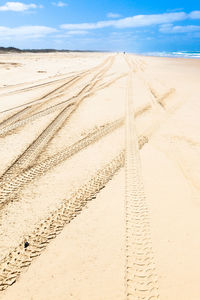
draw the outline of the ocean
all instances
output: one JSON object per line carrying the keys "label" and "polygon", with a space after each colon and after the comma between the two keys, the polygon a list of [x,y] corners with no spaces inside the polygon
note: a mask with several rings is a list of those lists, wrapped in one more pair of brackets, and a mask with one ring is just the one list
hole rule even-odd
{"label": "ocean", "polygon": [[154,52],[142,53],[143,55],[152,56],[169,57],[175,57],[192,58],[200,58],[200,51],[180,51],[172,52],[168,52],[162,51],[164,52]]}

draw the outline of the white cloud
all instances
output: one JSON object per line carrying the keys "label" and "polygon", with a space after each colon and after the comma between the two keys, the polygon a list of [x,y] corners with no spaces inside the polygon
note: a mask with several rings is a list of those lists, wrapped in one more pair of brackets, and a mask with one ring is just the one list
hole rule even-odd
{"label": "white cloud", "polygon": [[35,4],[26,4],[19,2],[7,2],[2,6],[0,6],[0,11],[11,11],[20,12],[25,11],[30,9],[34,9],[38,7],[42,7]]}
{"label": "white cloud", "polygon": [[121,15],[117,13],[113,13],[111,12],[107,14],[107,17],[110,18],[120,18],[121,16]]}
{"label": "white cloud", "polygon": [[191,19],[200,19],[200,11],[194,11],[190,13],[189,16]]}
{"label": "white cloud", "polygon": [[63,7],[68,6],[68,4],[64,2],[60,1],[56,2],[52,2],[52,5],[59,7]]}
{"label": "white cloud", "polygon": [[179,12],[184,10],[184,8],[176,8],[172,9],[168,9],[167,12]]}
{"label": "white cloud", "polygon": [[77,30],[73,31],[68,31],[67,34],[72,35],[84,35],[88,34],[88,31],[80,30]]}
{"label": "white cloud", "polygon": [[188,18],[187,14],[183,12],[178,12],[176,13],[168,13],[149,15],[138,15],[117,20],[100,21],[95,23],[89,23],[69,24],[65,24],[61,25],[62,30],[63,29],[76,30],[85,30],[103,28],[109,27],[122,28],[132,28],[149,26],[163,24],[178,21],[184,20]]}
{"label": "white cloud", "polygon": [[116,27],[120,28],[131,27],[143,27],[161,24],[174,22],[176,21],[180,21],[186,19],[187,17],[186,13],[182,12],[178,13],[166,13],[162,14],[146,15],[138,15],[133,17],[129,17],[124,19],[119,20],[117,24],[116,23]]}
{"label": "white cloud", "polygon": [[71,30],[73,31],[69,31],[62,33],[60,33],[56,34],[56,38],[64,38],[69,37],[67,38],[74,36],[83,36],[88,34],[89,33],[88,31],[80,30]]}
{"label": "white cloud", "polygon": [[9,39],[7,38],[21,38],[25,39],[30,38],[38,38],[43,37],[47,35],[52,33],[57,32],[57,30],[53,28],[44,26],[25,26],[17,27],[13,28],[0,26],[0,36],[1,40],[3,38]]}
{"label": "white cloud", "polygon": [[170,34],[177,33],[187,33],[196,32],[200,32],[200,26],[194,25],[178,26],[174,26],[171,24],[164,24],[166,25],[162,25],[159,30],[161,31],[159,32],[166,33],[172,33]]}
{"label": "white cloud", "polygon": [[116,21],[99,21],[101,22],[92,23],[88,23],[72,24],[64,24],[60,26],[62,29],[75,30],[82,30],[97,29],[107,27],[114,26],[114,25]]}

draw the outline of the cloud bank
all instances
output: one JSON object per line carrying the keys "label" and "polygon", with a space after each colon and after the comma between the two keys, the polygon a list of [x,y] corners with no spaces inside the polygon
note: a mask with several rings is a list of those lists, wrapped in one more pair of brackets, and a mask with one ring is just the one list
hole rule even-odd
{"label": "cloud bank", "polygon": [[[200,26],[195,24],[177,25],[173,24],[176,22],[188,20],[195,20],[200,19],[200,11],[193,11],[189,13],[181,12],[172,12],[160,14],[144,15],[137,15],[130,17],[100,21],[92,23],[63,24],[58,29],[46,26],[32,26],[8,27],[0,26],[0,40],[15,40],[19,39],[22,40],[40,38],[50,35],[55,38],[68,38],[85,36],[89,34],[92,30],[104,28],[114,28],[116,34],[120,34],[119,30],[115,29],[132,28],[150,28],[157,25],[160,33],[165,34],[176,34],[193,33],[191,36],[199,37],[200,30]],[[13,11],[17,12],[40,7],[35,4],[24,4],[20,2],[7,2],[4,6],[0,6],[0,11]],[[129,40],[133,40],[133,31],[131,31]],[[125,40],[124,38],[124,31],[120,31],[123,35],[120,39]],[[151,38],[149,35],[146,39]],[[84,37],[85,41],[88,37]],[[56,2],[57,5],[61,2]],[[60,7],[64,6],[61,3]]]}
{"label": "cloud bank", "polygon": [[88,30],[105,28],[109,27],[120,28],[136,28],[157,25],[167,24],[188,19],[200,19],[200,11],[194,11],[188,14],[184,12],[165,13],[161,14],[143,15],[138,15],[117,20],[100,21],[93,23],[87,23],[67,24],[62,24],[59,28],[70,30]]}

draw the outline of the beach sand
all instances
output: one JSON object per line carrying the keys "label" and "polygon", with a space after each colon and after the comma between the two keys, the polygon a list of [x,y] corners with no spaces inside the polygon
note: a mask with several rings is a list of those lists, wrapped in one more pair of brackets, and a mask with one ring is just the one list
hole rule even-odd
{"label": "beach sand", "polygon": [[63,300],[67,299],[82,300],[118,300],[127,299],[200,300],[199,280],[200,272],[199,252],[200,248],[200,166],[199,162],[200,148],[200,100],[200,60],[194,59],[150,57],[118,53],[79,53],[15,54],[0,54],[0,57],[0,236],[0,300]]}

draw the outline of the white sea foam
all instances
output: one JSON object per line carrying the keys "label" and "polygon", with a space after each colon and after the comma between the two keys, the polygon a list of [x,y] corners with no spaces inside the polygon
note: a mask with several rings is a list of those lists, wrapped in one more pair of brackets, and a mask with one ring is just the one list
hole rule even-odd
{"label": "white sea foam", "polygon": [[151,56],[168,57],[176,57],[193,58],[200,58],[200,51],[192,51],[194,52],[184,51],[170,52],[166,52],[162,51],[164,52],[153,52],[143,53],[143,55]]}

